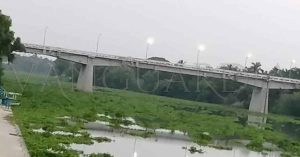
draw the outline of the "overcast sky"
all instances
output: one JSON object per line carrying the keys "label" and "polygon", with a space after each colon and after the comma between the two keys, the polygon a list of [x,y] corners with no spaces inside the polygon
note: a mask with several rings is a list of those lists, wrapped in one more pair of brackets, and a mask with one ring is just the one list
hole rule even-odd
{"label": "overcast sky", "polygon": [[268,69],[278,64],[283,68],[289,68],[293,58],[297,60],[296,66],[300,66],[300,0],[294,0],[25,0],[0,0],[0,8],[4,14],[10,15],[13,21],[13,29],[17,36],[21,37],[24,42],[42,44],[44,28],[48,27],[46,41],[47,45],[91,51],[95,51],[98,34],[102,34],[100,41],[100,52],[117,55],[137,57],[145,57],[146,45],[146,39],[150,36],[155,38],[155,43],[150,47],[149,56],[161,56],[173,62],[182,59],[193,65],[196,61],[198,43],[206,44],[206,51],[200,54],[200,62],[205,62],[215,66],[221,63],[238,63],[244,65],[246,54],[251,52],[253,56],[248,62],[261,61],[264,68]]}

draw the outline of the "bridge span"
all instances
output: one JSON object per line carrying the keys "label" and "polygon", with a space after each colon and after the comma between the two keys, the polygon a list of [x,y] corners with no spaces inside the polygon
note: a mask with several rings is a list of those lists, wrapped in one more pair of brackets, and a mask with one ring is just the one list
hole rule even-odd
{"label": "bridge span", "polygon": [[300,80],[280,77],[249,73],[237,71],[233,71],[220,69],[210,68],[204,68],[195,66],[191,66],[174,63],[157,61],[137,58],[117,56],[113,55],[90,52],[77,50],[73,50],[56,47],[49,46],[45,46],[34,44],[25,44],[26,52],[35,54],[46,55],[78,63],[82,65],[80,71],[79,76],[77,82],[77,89],[82,91],[91,92],[93,91],[93,72],[94,66],[126,66],[161,71],[182,74],[205,77],[217,78],[222,79],[231,80],[250,85],[254,87],[250,104],[249,109],[250,111],[262,113],[268,113],[268,103],[269,89],[300,89]]}

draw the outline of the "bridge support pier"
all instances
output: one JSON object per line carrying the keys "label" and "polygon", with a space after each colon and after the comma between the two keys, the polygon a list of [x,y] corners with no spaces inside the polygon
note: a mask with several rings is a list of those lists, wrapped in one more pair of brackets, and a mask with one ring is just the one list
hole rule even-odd
{"label": "bridge support pier", "polygon": [[77,89],[81,91],[90,92],[94,91],[93,90],[93,72],[94,68],[93,64],[89,64],[90,63],[86,64],[82,64],[81,67],[78,78],[77,83]]}
{"label": "bridge support pier", "polygon": [[267,114],[268,112],[268,104],[269,90],[270,89],[266,88],[255,87],[253,90],[252,96],[249,108],[250,111],[255,112]]}

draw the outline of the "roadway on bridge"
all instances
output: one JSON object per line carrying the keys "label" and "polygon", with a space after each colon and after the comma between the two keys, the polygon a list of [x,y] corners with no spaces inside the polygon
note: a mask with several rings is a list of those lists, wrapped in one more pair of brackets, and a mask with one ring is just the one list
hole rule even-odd
{"label": "roadway on bridge", "polygon": [[12,117],[12,112],[4,110],[0,105],[0,156],[3,157],[29,157],[27,150],[22,138],[19,136],[19,132],[16,126],[13,124],[8,120],[11,115]]}

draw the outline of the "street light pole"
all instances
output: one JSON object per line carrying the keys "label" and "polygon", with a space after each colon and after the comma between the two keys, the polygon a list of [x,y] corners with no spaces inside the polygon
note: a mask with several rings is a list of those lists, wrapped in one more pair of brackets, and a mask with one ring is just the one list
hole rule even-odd
{"label": "street light pole", "polygon": [[200,52],[206,51],[205,50],[206,48],[204,44],[200,44],[198,47],[197,52],[197,64],[196,62],[197,66],[198,68],[199,66],[199,56]]}
{"label": "street light pole", "polygon": [[294,58],[291,62],[290,68],[289,71],[289,78],[291,78],[291,73],[293,66],[296,62],[296,60]]}
{"label": "street light pole", "polygon": [[198,69],[199,65],[199,53],[200,53],[198,49],[197,52],[197,63],[196,64]]}
{"label": "street light pole", "polygon": [[246,70],[247,67],[248,57],[246,57],[245,61],[245,65],[244,66]]}
{"label": "street light pole", "polygon": [[252,57],[252,54],[250,53],[246,56],[245,61],[245,65],[244,66],[246,70],[247,67],[248,59]]}
{"label": "street light pole", "polygon": [[99,47],[99,43],[101,35],[102,36],[101,32],[99,35],[98,33],[97,39],[96,52],[97,54]]}
{"label": "street light pole", "polygon": [[290,69],[292,69],[294,64],[296,63],[296,60],[294,58],[291,62]]}
{"label": "street light pole", "polygon": [[46,37],[47,32],[48,28],[48,26],[46,26],[44,30],[43,43],[43,55],[45,53],[45,49]]}
{"label": "street light pole", "polygon": [[148,54],[149,48],[150,47],[148,43],[147,44],[146,50],[146,54],[145,58],[147,59],[148,58]]}
{"label": "street light pole", "polygon": [[146,55],[146,60],[148,57],[148,52],[150,48],[150,46],[154,44],[154,38],[150,37],[147,39]]}

